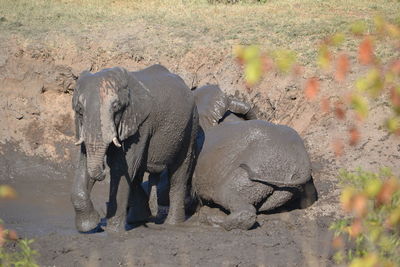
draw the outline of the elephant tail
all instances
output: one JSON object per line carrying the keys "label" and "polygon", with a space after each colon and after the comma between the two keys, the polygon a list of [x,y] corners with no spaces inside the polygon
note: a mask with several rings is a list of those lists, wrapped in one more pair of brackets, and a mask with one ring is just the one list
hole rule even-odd
{"label": "elephant tail", "polygon": [[270,186],[277,187],[291,187],[300,185],[305,183],[310,180],[311,177],[303,177],[305,178],[299,180],[295,180],[292,182],[269,181],[257,174],[246,164],[242,163],[242,164],[238,165],[247,172],[250,180],[256,182],[262,183]]}

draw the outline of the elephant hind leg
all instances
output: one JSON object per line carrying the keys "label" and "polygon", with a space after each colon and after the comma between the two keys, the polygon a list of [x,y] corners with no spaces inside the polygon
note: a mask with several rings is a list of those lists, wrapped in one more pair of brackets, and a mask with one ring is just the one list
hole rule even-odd
{"label": "elephant hind leg", "polygon": [[183,222],[185,219],[185,206],[184,202],[186,194],[187,186],[187,180],[191,174],[192,165],[193,160],[191,156],[188,156],[178,168],[171,176],[170,181],[170,188],[169,192],[170,206],[168,214],[165,223],[173,225],[179,223]]}
{"label": "elephant hind leg", "polygon": [[169,194],[170,206],[169,211],[167,217],[165,221],[166,224],[175,224],[183,222],[185,219],[185,200],[187,189],[188,181],[190,184],[193,173],[195,164],[196,146],[196,138],[198,126],[198,115],[196,110],[195,113],[195,117],[191,126],[191,133],[187,142],[187,146],[182,147],[181,154],[185,158],[180,158],[175,165],[171,167],[168,171],[170,175],[170,187]]}
{"label": "elephant hind leg", "polygon": [[199,219],[201,223],[205,223],[214,226],[219,226],[229,231],[233,229],[238,229],[247,230],[251,228],[255,224],[256,220],[256,210],[253,205],[241,205],[234,209],[228,216],[222,211],[217,208],[210,208],[207,206],[203,206],[199,211]]}
{"label": "elephant hind leg", "polygon": [[248,199],[235,189],[237,188],[232,188],[228,187],[223,187],[219,194],[223,198],[218,201],[221,206],[228,211],[230,211],[230,215],[226,216],[221,221],[221,217],[215,218],[208,218],[213,224],[221,225],[224,229],[229,231],[233,229],[238,229],[247,230],[253,227],[256,222],[257,215],[256,214],[256,208],[250,203]]}
{"label": "elephant hind leg", "polygon": [[282,190],[275,190],[265,201],[258,210],[260,212],[264,212],[272,210],[280,207],[285,204],[290,200],[291,200],[294,194],[290,191]]}

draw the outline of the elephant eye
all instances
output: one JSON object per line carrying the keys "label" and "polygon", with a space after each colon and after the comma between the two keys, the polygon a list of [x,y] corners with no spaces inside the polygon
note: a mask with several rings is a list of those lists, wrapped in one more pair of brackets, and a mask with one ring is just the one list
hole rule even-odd
{"label": "elephant eye", "polygon": [[83,109],[81,105],[77,105],[75,109],[76,112],[79,116],[83,116]]}
{"label": "elephant eye", "polygon": [[112,108],[115,112],[120,110],[121,108],[121,104],[118,100],[116,103],[115,101],[112,105]]}

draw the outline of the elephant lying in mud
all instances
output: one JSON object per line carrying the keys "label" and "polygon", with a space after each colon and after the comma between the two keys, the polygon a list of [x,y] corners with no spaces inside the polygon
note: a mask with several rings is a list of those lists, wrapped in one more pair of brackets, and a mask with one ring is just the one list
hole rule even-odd
{"label": "elephant lying in mud", "polygon": [[[136,206],[144,205],[142,211],[150,213],[147,203],[147,197],[140,186],[145,171],[157,176],[166,168],[170,174],[170,209],[166,222],[173,225],[184,220],[184,200],[187,182],[191,175],[195,158],[196,138],[198,127],[198,115],[193,96],[181,78],[171,73],[161,65],[155,65],[140,71],[129,72],[122,68],[105,69],[97,73],[84,72],[79,77],[73,97],[73,108],[75,112],[76,130],[80,152],[80,158],[74,180],[71,198],[76,214],[76,226],[79,231],[86,232],[96,228],[100,220],[99,215],[93,206],[90,195],[94,182],[105,179],[105,163],[110,167],[110,199],[107,214],[107,229],[115,231],[124,230],[128,201]],[[142,218],[147,219],[146,214]]]}
{"label": "elephant lying in mud", "polygon": [[[255,224],[257,212],[263,212],[275,209],[285,204],[295,196],[311,190],[308,201],[314,201],[316,197],[316,192],[312,182],[310,160],[301,138],[294,130],[289,127],[258,120],[244,120],[235,114],[242,115],[246,119],[256,117],[248,104],[228,98],[217,86],[205,86],[193,91],[199,114],[200,127],[205,131],[200,131],[198,137],[198,145],[200,151],[192,180],[192,191],[200,200],[204,204],[218,205],[230,213],[227,217],[207,216],[207,222],[219,225],[227,230],[236,229],[249,229]],[[234,113],[225,118],[227,112]]]}

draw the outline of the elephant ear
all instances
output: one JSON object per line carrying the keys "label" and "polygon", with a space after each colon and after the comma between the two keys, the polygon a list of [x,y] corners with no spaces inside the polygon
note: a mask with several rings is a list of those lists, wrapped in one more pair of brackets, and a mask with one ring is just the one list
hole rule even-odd
{"label": "elephant ear", "polygon": [[118,134],[121,141],[126,139],[133,135],[137,132],[139,128],[148,117],[151,111],[152,105],[152,98],[148,90],[143,83],[138,80],[134,73],[127,73],[128,77],[128,87],[127,85],[129,103],[127,105],[122,115],[118,128]]}

